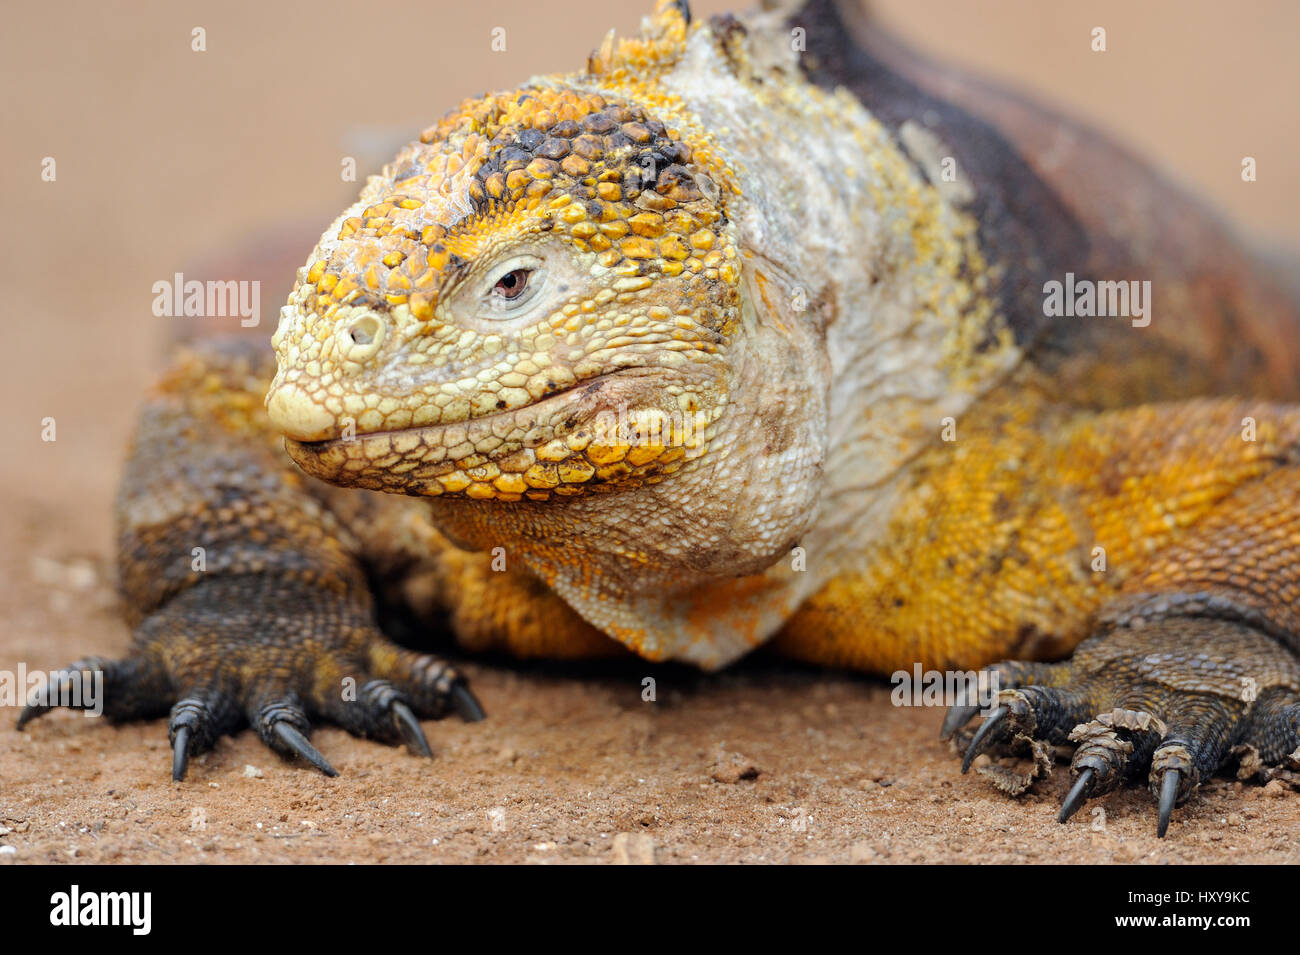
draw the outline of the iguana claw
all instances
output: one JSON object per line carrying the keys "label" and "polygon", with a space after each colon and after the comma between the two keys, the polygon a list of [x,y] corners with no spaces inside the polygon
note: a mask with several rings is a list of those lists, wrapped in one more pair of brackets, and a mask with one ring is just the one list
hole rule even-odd
{"label": "iguana claw", "polygon": [[963,757],[961,770],[963,774],[968,772],[975,758],[984,752],[998,741],[998,730],[1005,730],[1003,723],[1009,712],[1006,707],[998,707],[989,716],[974,735]]}
{"label": "iguana claw", "polygon": [[1092,793],[1095,783],[1095,771],[1090,767],[1084,769],[1078,776],[1063,802],[1057,819],[1061,823],[1065,823],[1086,801]]}
{"label": "iguana claw", "polygon": [[1163,838],[1166,834],[1172,813],[1179,791],[1180,774],[1178,770],[1173,769],[1166,771],[1161,784],[1159,802],[1157,836]]}
{"label": "iguana claw", "polygon": [[287,722],[277,722],[274,727],[274,733],[284,745],[329,777],[336,777],[338,773],[319,751],[313,747],[303,734]]}

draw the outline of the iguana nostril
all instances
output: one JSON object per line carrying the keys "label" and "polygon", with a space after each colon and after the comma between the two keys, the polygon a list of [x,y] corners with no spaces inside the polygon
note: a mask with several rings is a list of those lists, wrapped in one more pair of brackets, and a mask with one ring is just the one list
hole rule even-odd
{"label": "iguana nostril", "polygon": [[374,315],[363,315],[348,321],[339,337],[339,343],[348,360],[363,361],[372,356],[379,350],[384,338],[385,325],[379,317]]}
{"label": "iguana nostril", "polygon": [[365,317],[353,323],[349,329],[348,334],[353,344],[358,345],[370,345],[380,333],[380,325],[377,319],[370,317]]}

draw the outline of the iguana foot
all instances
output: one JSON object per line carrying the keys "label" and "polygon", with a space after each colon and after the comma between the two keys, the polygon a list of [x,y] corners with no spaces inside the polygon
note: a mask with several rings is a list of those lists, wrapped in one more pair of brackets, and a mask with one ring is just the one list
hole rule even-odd
{"label": "iguana foot", "polygon": [[[417,755],[433,755],[416,716],[439,718],[451,707],[469,722],[484,718],[482,710],[460,674],[440,659],[406,650],[389,641],[374,625],[364,607],[319,587],[287,579],[244,575],[207,579],[180,594],[139,623],[129,656],[117,662],[87,657],[52,676],[53,691],[27,706],[18,719],[18,729],[58,705],[93,708],[102,700],[104,715],[116,722],[159,716],[170,707],[169,736],[173,751],[173,779],[183,779],[191,756],[211,749],[217,738],[250,724],[269,747],[285,757],[299,756],[330,777],[338,773],[308,739],[314,721],[330,721],[357,735],[391,743],[404,742]],[[102,679],[98,694],[89,689]]]}
{"label": "iguana foot", "polygon": [[[1065,822],[1089,799],[1145,777],[1158,802],[1158,835],[1164,837],[1174,806],[1187,800],[1203,782],[1232,757],[1256,775],[1270,779],[1271,767],[1300,769],[1300,659],[1280,642],[1238,622],[1185,616],[1150,622],[1140,627],[1120,627],[1082,642],[1071,660],[1057,664],[1006,662],[988,668],[998,679],[997,704],[966,747],[961,769],[965,773],[981,753],[1037,746],[1075,744],[1070,770],[1074,781],[1060,810],[1059,821]],[[977,707],[959,704],[948,713],[943,732],[950,737],[973,717]]]}

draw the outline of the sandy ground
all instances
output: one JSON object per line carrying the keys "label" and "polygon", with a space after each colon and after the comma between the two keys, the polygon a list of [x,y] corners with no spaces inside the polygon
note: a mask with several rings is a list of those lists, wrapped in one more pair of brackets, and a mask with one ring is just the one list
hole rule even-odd
{"label": "sandy ground", "polygon": [[[1145,790],[1112,795],[1061,827],[1054,818],[1069,779],[1063,765],[1033,793],[1015,802],[974,774],[962,777],[947,743],[937,739],[940,711],[895,708],[881,682],[756,662],[724,675],[704,676],[682,668],[523,668],[463,661],[490,719],[470,726],[453,719],[425,725],[437,755],[431,762],[327,728],[313,739],[341,773],[335,780],[282,761],[246,731],[195,762],[185,783],[172,784],[164,722],[117,727],[67,711],[37,720],[25,733],[0,732],[0,845],[14,847],[0,862],[602,862],[653,858],[659,862],[1300,862],[1300,796],[1216,779],[1190,807],[1177,812],[1169,839],[1154,838],[1154,801]],[[5,654],[43,668],[88,651],[112,653],[125,638],[100,561],[72,556],[77,527],[55,509],[35,509],[6,535],[1,614],[14,629]],[[642,701],[642,679],[655,679],[656,702]],[[22,558],[42,546],[67,558]]]}
{"label": "sandy ground", "polygon": [[[623,667],[585,672],[466,663],[490,719],[470,726],[453,719],[425,726],[437,752],[433,762],[323,728],[314,741],[342,773],[335,780],[281,761],[248,732],[226,741],[194,764],[185,783],[171,783],[165,725],[160,721],[117,728],[70,712],[47,716],[22,733],[0,731],[0,844],[17,850],[0,858],[10,862],[602,862],[653,858],[660,862],[1300,862],[1300,796],[1215,780],[1175,821],[1169,839],[1155,839],[1153,800],[1144,790],[1114,795],[1062,827],[1054,818],[1068,779],[1063,767],[1019,802],[995,793],[983,778],[961,776],[947,744],[937,739],[939,711],[893,707],[887,687],[875,681],[755,664],[713,678],[676,668]],[[7,557],[0,613],[15,629],[6,655],[49,667],[85,651],[113,652],[124,640],[110,590],[93,558],[54,563]],[[31,511],[5,544],[6,556],[29,552],[40,543],[59,552],[76,537],[76,526],[49,509]],[[642,701],[642,679],[656,679],[656,702]]]}
{"label": "sandy ground", "polygon": [[[490,715],[488,722],[427,724],[438,757],[433,762],[321,728],[314,741],[343,773],[335,780],[281,761],[246,732],[195,762],[185,784],[172,784],[163,722],[117,727],[64,712],[39,721],[22,734],[0,727],[0,862],[703,861],[750,862],[1299,862],[1300,799],[1216,779],[1176,818],[1168,840],[1155,839],[1153,799],[1144,790],[1113,795],[1063,827],[1054,818],[1068,780],[1063,768],[1020,801],[1003,797],[977,776],[962,777],[938,731],[940,712],[893,708],[885,683],[755,662],[719,677],[637,665],[599,670],[518,667],[491,661],[461,661]],[[383,23],[348,2],[285,6],[141,4],[131,19],[86,2],[13,10],[0,61],[5,114],[0,280],[11,354],[1,381],[0,669],[54,667],[87,653],[118,655],[127,643],[110,588],[111,498],[133,412],[173,330],[150,314],[151,284],[181,270],[195,277],[261,278],[268,322],[316,235],[358,187],[338,180],[340,156],[356,156],[363,175],[405,137],[466,95],[579,63],[609,23],[631,30],[643,3],[604,4],[598,25],[586,0],[563,0],[541,25],[525,20],[524,3],[482,2],[451,20],[420,3],[386,3]],[[1296,11],[1282,3],[1253,5],[1255,19],[1226,20],[1211,4],[1091,4],[1087,13],[1035,3],[909,4],[881,4],[888,18],[930,47],[1011,78],[1107,127],[1213,197],[1244,230],[1295,249],[1300,145],[1287,98],[1295,86]],[[1110,27],[1113,51],[1103,70],[1075,46],[1095,20]],[[437,15],[436,49],[388,51],[382,44]],[[1268,175],[1244,194],[1237,173],[1241,154],[1258,154]],[[487,53],[485,38],[496,23],[511,31],[508,53]],[[189,51],[190,29],[208,29],[208,53]],[[42,157],[58,159],[57,182],[39,180]],[[44,417],[57,418],[57,442],[39,440]],[[657,702],[641,701],[642,678],[657,679]],[[700,16],[727,4],[696,3]]]}

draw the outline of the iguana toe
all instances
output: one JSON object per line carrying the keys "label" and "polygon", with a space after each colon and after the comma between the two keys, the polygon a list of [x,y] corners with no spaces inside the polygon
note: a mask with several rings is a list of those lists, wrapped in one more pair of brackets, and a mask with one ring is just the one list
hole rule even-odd
{"label": "iguana toe", "polygon": [[[1157,835],[1165,836],[1173,812],[1233,756],[1247,755],[1262,767],[1278,766],[1300,754],[1300,664],[1280,642],[1235,621],[1187,617],[1166,619],[1138,628],[1118,628],[1085,641],[1070,661],[1059,664],[1002,663],[988,669],[999,681],[997,704],[965,746],[961,768],[965,773],[982,753],[1022,751],[1027,745],[1075,746],[1070,765],[1073,783],[1060,808],[1058,820],[1066,823],[1085,803],[1123,785],[1145,782],[1158,802]],[[945,719],[944,735],[953,735],[974,715],[975,707],[961,699]]]}

